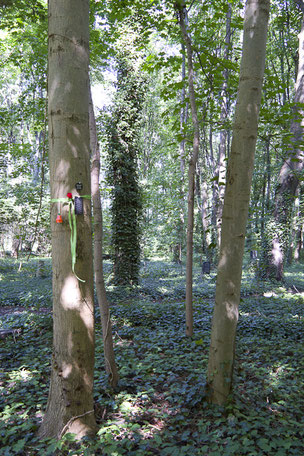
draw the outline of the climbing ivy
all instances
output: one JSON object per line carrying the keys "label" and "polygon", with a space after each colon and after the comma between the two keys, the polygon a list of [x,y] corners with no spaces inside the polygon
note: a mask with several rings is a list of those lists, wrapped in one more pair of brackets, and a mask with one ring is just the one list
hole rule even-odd
{"label": "climbing ivy", "polygon": [[106,128],[108,163],[108,181],[111,187],[112,198],[111,206],[112,228],[112,245],[114,256],[114,280],[116,284],[137,284],[139,276],[140,254],[140,221],[142,208],[141,193],[138,181],[137,164],[139,144],[138,138],[141,112],[145,91],[145,84],[144,79],[137,71],[134,62],[127,53],[121,53],[117,59],[117,90],[113,106],[109,110],[106,122]]}

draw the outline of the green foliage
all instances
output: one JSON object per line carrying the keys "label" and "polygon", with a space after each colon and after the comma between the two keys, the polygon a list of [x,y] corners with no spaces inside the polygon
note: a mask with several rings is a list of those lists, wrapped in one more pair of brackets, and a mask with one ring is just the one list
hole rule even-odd
{"label": "green foliage", "polygon": [[110,111],[106,126],[108,162],[108,181],[111,186],[112,203],[111,207],[112,223],[112,240],[115,259],[114,274],[115,283],[126,284],[137,284],[139,279],[141,196],[137,175],[138,141],[139,118],[144,94],[144,80],[137,72],[130,56],[122,54],[118,58],[117,79],[117,90],[114,105]]}
{"label": "green foliage", "polygon": [[[108,388],[104,365],[100,324],[97,328],[97,345],[95,383],[95,408],[99,429],[95,439],[76,443],[70,433],[58,442],[37,440],[36,434],[47,400],[48,381],[50,372],[52,319],[49,312],[37,313],[19,306],[8,313],[0,312],[1,328],[21,327],[22,333],[7,336],[2,347],[2,367],[0,387],[0,417],[1,451],[3,455],[35,456],[40,454],[65,456],[80,455],[127,455],[144,456],[160,455],[242,455],[297,456],[303,453],[303,369],[303,314],[304,302],[302,294],[288,291],[292,283],[300,287],[304,282],[303,269],[298,267],[288,271],[289,288],[275,288],[269,283],[264,283],[264,290],[252,289],[253,280],[250,274],[244,273],[244,277],[236,353],[234,394],[226,408],[208,406],[205,394],[205,372],[207,363],[214,289],[213,277],[200,279],[198,269],[195,274],[198,287],[194,300],[195,334],[192,340],[184,336],[184,306],[177,288],[170,295],[165,292],[163,283],[168,287],[184,281],[179,268],[175,265],[158,261],[146,263],[142,272],[144,286],[129,295],[110,292],[116,355],[121,377],[118,390],[113,393]],[[5,286],[17,276],[16,262],[12,259],[1,262],[1,286]],[[28,281],[35,269],[35,260],[23,266],[23,292],[36,295],[32,282]],[[45,290],[46,302],[42,305],[50,309],[48,301],[51,286],[50,277],[46,280],[49,290]],[[108,262],[105,268],[107,275],[112,272]],[[153,289],[159,292],[156,300]]]}
{"label": "green foliage", "polygon": [[[1,19],[0,30],[1,37],[0,44],[1,74],[0,81],[0,167],[1,171],[0,202],[2,210],[0,216],[0,238],[2,250],[15,250],[16,246],[27,248],[33,243],[37,213],[40,202],[40,194],[42,174],[42,163],[45,159],[46,142],[45,113],[47,46],[47,6],[45,1],[32,2],[31,7],[21,0],[5,6]],[[45,254],[49,250],[48,203],[43,196],[36,241]]]}
{"label": "green foliage", "polygon": [[[17,310],[19,306],[38,310],[42,307],[49,307],[51,304],[51,261],[48,257],[47,259],[31,258],[28,262],[24,259],[16,260],[0,259],[0,305],[2,308],[14,306]],[[38,263],[42,261],[44,270],[42,276],[37,276]],[[24,287],[24,283],[27,283],[28,287]]]}
{"label": "green foliage", "polygon": [[[51,263],[45,259],[45,277],[36,277],[38,259],[32,259],[18,271],[19,263],[2,259],[0,265],[1,330],[10,330],[1,348],[3,362],[0,383],[0,414],[1,454],[38,455],[162,455],[303,455],[303,332],[303,297],[304,281],[302,264],[286,271],[286,288],[257,280],[256,265],[249,263],[243,278],[235,369],[234,397],[224,410],[207,406],[205,394],[205,372],[208,355],[211,313],[217,272],[201,277],[199,267],[194,266],[195,337],[190,341],[184,337],[184,314],[185,280],[183,267],[159,261],[145,261],[139,272],[140,250],[148,257],[173,255],[175,247],[184,246],[185,183],[181,168],[179,145],[185,140],[185,165],[191,148],[192,132],[188,121],[180,125],[181,110],[189,111],[187,92],[181,102],[181,92],[186,85],[181,75],[183,55],[172,1],[91,1],[91,68],[94,80],[102,80],[101,69],[115,64],[118,76],[114,104],[105,115],[107,128],[107,147],[109,154],[109,188],[114,216],[112,220],[113,242],[107,237],[107,243],[117,254],[114,268],[107,262],[105,266],[108,295],[113,307],[115,350],[121,373],[120,387],[114,394],[108,390],[104,369],[100,331],[98,326],[95,400],[99,431],[95,440],[76,443],[69,434],[59,442],[38,442],[35,436],[47,399],[51,337]],[[2,254],[7,248],[9,237],[27,247],[31,241],[39,198],[39,179],[43,146],[47,43],[46,2],[18,0],[1,4],[0,77],[0,179],[0,236]],[[297,43],[301,14],[287,2],[277,0],[272,4],[262,109],[250,214],[248,247],[263,251],[258,271],[263,273],[274,232],[284,246],[290,245],[290,234],[270,217],[278,173],[291,141],[290,123],[293,117],[294,78],[297,65]],[[196,91],[202,135],[200,177],[206,184],[208,230],[213,233],[214,188],[220,184],[215,172],[221,130],[227,130],[228,144],[236,95],[241,44],[242,2],[230,0],[232,41],[225,59],[227,1],[188,2],[189,28],[194,50]],[[40,248],[48,251],[48,200],[43,198],[41,223],[38,232]],[[195,258],[202,255],[200,200],[197,196],[196,218],[198,222],[194,235]],[[224,98],[228,112],[225,121],[220,117]],[[114,282],[132,283],[131,287],[117,286]],[[216,246],[210,233],[211,247]],[[106,226],[110,226],[106,209]],[[224,91],[225,73],[228,77]]]}

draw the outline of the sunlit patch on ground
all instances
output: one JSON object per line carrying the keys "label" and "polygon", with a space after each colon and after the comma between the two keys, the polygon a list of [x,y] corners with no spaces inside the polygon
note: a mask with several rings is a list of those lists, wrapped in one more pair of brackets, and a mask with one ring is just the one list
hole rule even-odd
{"label": "sunlit patch on ground", "polygon": [[[35,293],[30,277],[35,275],[35,268],[24,271],[27,281],[16,288],[14,298],[27,297],[27,307],[12,305],[12,300],[5,301],[8,291],[1,295],[3,308],[10,311],[0,313],[0,326],[22,328],[15,338],[8,334],[1,347],[3,373],[0,378],[0,428],[3,455],[18,454],[28,456],[47,454],[94,456],[120,455],[135,456],[164,456],[247,455],[288,456],[304,454],[303,395],[299,393],[304,390],[304,348],[303,295],[267,283],[252,288],[252,276],[244,274],[244,278],[237,339],[233,397],[225,410],[209,407],[206,400],[205,387],[212,311],[215,287],[214,276],[201,278],[200,269],[196,269],[194,303],[194,336],[191,340],[185,336],[184,300],[184,277],[178,268],[168,263],[156,262],[145,265],[145,277],[138,288],[126,290],[113,286],[109,293],[112,309],[116,360],[120,371],[119,389],[113,394],[108,386],[105,373],[99,314],[96,308],[97,326],[95,384],[95,412],[99,428],[96,438],[92,443],[75,444],[69,435],[59,442],[37,442],[35,435],[45,409],[49,385],[52,323],[50,309],[41,300],[43,311],[35,308]],[[301,280],[301,274],[298,269],[289,279]],[[14,280],[12,268],[9,280]],[[38,296],[43,296],[43,285]]]}

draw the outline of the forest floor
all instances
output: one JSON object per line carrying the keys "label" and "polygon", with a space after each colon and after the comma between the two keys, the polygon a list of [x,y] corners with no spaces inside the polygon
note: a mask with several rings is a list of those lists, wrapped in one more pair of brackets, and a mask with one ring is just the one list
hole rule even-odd
{"label": "forest floor", "polygon": [[205,387],[212,309],[215,290],[215,272],[202,276],[199,268],[195,268],[194,289],[194,336],[190,339],[185,336],[184,299],[184,269],[168,262],[150,261],[142,265],[140,287],[124,289],[111,285],[111,264],[106,262],[105,267],[108,296],[111,303],[116,358],[120,373],[119,388],[113,394],[107,384],[104,369],[99,313],[96,306],[96,344],[95,409],[99,430],[95,440],[74,444],[72,435],[67,435],[59,442],[37,440],[36,435],[46,404],[49,384],[52,332],[51,299],[51,263],[49,259],[43,259],[42,277],[36,277],[38,259],[34,258],[20,266],[16,259],[0,259],[0,348],[1,360],[0,383],[0,456],[23,455],[50,455],[207,456],[304,455],[304,292],[304,273],[302,265],[296,265],[286,271],[286,283],[257,282],[253,266],[248,263],[244,270],[237,340],[233,395],[225,408],[207,405]]}

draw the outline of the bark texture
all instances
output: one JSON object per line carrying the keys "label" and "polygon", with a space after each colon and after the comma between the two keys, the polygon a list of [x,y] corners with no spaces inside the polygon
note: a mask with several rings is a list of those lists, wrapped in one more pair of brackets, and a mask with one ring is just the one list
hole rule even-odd
{"label": "bark texture", "polygon": [[[93,275],[92,260],[91,209],[90,199],[84,199],[84,215],[77,215],[77,259],[75,269],[77,274],[84,282],[79,281],[73,273],[70,240],[71,232],[68,219],[68,205],[53,201],[51,212],[53,279],[53,349],[50,389],[46,412],[39,433],[40,437],[52,437],[59,438],[66,432],[74,433],[78,439],[94,432],[96,427],[93,407],[94,329]],[[89,82],[88,75],[89,53],[89,0],[49,0],[49,54],[48,95],[49,137],[49,150],[51,193],[52,200],[66,197],[69,191],[73,196],[90,195],[89,104]],[[56,224],[56,217],[60,206],[63,224]],[[83,189],[78,192],[74,186],[78,181],[82,183]]]}
{"label": "bark texture", "polygon": [[96,129],[96,125],[93,105],[90,90],[90,107],[89,111],[90,129],[90,142],[92,158],[91,179],[92,197],[94,220],[94,272],[97,298],[99,306],[101,318],[104,350],[105,366],[110,385],[114,388],[116,387],[119,379],[118,372],[115,361],[115,357],[113,345],[112,326],[110,316],[109,304],[107,299],[103,271],[103,225],[101,199],[99,187],[100,165],[100,152]]}
{"label": "bark texture", "polygon": [[270,0],[248,0],[245,10],[243,48],[237,101],[235,114],[232,145],[229,158],[223,210],[222,227],[214,312],[213,316],[208,369],[208,382],[210,389],[210,399],[213,403],[224,404],[231,390],[236,330],[240,297],[240,291],[244,245],[249,203],[258,125],[258,119],[264,70],[268,19],[270,4]]}

